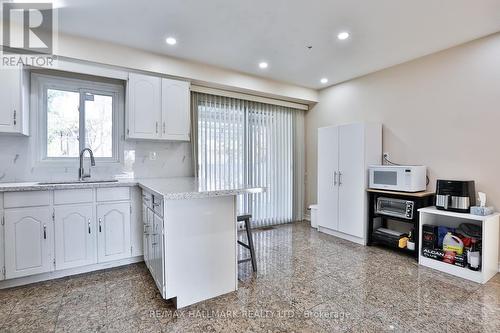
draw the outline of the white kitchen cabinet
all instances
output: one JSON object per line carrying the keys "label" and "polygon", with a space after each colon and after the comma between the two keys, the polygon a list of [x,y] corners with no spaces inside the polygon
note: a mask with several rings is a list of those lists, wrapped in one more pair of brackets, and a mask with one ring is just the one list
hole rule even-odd
{"label": "white kitchen cabinet", "polygon": [[190,86],[189,82],[163,78],[161,83],[162,89],[162,139],[174,141],[190,141]]}
{"label": "white kitchen cabinet", "polygon": [[96,262],[96,228],[92,205],[69,205],[67,206],[58,206],[54,208],[55,234],[55,247],[56,269],[58,270],[71,268],[88,265],[92,264]]}
{"label": "white kitchen cabinet", "polygon": [[380,124],[362,123],[358,123],[340,126],[320,128],[318,132],[318,222],[319,230],[342,238],[362,244],[366,244],[367,206],[367,196],[366,191],[368,176],[368,165],[381,163],[382,147],[382,129]]}
{"label": "white kitchen cabinet", "polygon": [[322,209],[318,211],[318,221],[321,221],[321,226],[334,230],[338,230],[339,216],[337,212],[338,206],[338,196],[337,179],[339,167],[338,144],[331,144],[339,141],[339,131],[338,127],[318,128],[318,202],[327,202],[330,204],[324,204]]}
{"label": "white kitchen cabinet", "polygon": [[53,270],[53,250],[54,246],[53,229],[53,225],[51,217],[52,213],[50,207],[38,207],[34,208],[30,208],[10,209],[5,211],[5,257],[6,279],[14,278],[47,272]]}
{"label": "white kitchen cabinet", "polygon": [[98,251],[98,262],[104,262],[122,259],[130,257],[131,250],[130,247],[130,203],[106,203],[97,205]]}
{"label": "white kitchen cabinet", "polygon": [[0,281],[4,280],[5,279],[5,275],[4,252],[4,215],[3,211],[0,210],[0,218],[2,222],[0,225]]}
{"label": "white kitchen cabinet", "polygon": [[163,265],[164,261],[164,247],[163,224],[163,218],[155,214],[154,215],[153,228],[152,247],[153,257],[154,275],[154,279],[159,289],[163,295],[164,285],[164,269]]}
{"label": "white kitchen cabinet", "polygon": [[190,141],[190,86],[189,82],[163,78],[139,74],[130,73],[127,88],[127,110],[126,114],[127,132],[127,138],[134,139],[141,139],[175,141]]}
{"label": "white kitchen cabinet", "polygon": [[162,102],[161,93],[161,78],[152,76],[130,73],[127,88],[127,137],[134,139],[161,139],[160,128],[162,112],[161,106]]}
{"label": "white kitchen cabinet", "polygon": [[20,68],[14,69],[2,69],[0,72],[0,133],[13,133],[25,135],[29,135],[29,108],[28,104],[29,98],[29,72]]}

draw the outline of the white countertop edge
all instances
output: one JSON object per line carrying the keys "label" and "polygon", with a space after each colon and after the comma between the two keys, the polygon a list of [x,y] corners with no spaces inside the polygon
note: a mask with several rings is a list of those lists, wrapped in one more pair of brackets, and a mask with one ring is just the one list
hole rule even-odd
{"label": "white countertop edge", "polygon": [[[2,183],[0,183],[0,193],[13,192],[36,191],[64,190],[75,189],[101,188],[124,187],[129,187],[138,186],[162,197],[167,200],[174,200],[191,199],[237,195],[249,193],[260,193],[265,192],[265,188],[256,186],[242,186],[241,188],[212,190],[200,190],[178,191],[174,190],[170,191],[164,188],[160,189],[153,185],[144,183],[149,179],[139,180],[141,179],[121,179],[117,182],[101,183],[90,182],[86,183],[56,184],[40,184],[37,182]],[[166,178],[164,180],[174,180],[177,178]],[[182,179],[182,176],[177,179]]]}

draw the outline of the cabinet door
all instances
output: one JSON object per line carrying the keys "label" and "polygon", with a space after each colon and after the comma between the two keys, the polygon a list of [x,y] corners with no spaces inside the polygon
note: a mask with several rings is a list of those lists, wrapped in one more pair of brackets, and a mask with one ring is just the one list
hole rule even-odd
{"label": "cabinet door", "polygon": [[6,279],[15,278],[52,271],[53,266],[53,254],[51,249],[53,249],[53,231],[51,217],[51,209],[48,207],[38,207],[34,208],[10,209],[5,211],[5,257]]}
{"label": "cabinet door", "polygon": [[190,141],[190,95],[189,82],[167,79],[162,79],[162,138],[167,140]]}
{"label": "cabinet door", "polygon": [[130,73],[127,89],[128,93],[127,123],[127,135],[129,138],[144,139],[160,139],[161,105],[161,78],[150,76]]}
{"label": "cabinet door", "polygon": [[365,168],[364,155],[364,126],[361,124],[353,124],[339,127],[339,169],[341,173],[339,189],[339,231],[354,236],[364,238],[364,226],[366,222],[364,214],[365,208],[360,206],[366,202],[365,198],[366,194],[364,186],[367,175]]}
{"label": "cabinet door", "polygon": [[338,214],[338,192],[337,175],[339,164],[338,145],[339,131],[337,127],[318,128],[318,226],[325,227],[334,230],[338,230],[339,217]]}
{"label": "cabinet door", "polygon": [[[2,224],[0,224],[0,271],[1,269],[0,276],[0,281],[5,279],[5,277],[4,273],[2,269],[4,266],[4,248],[5,250],[4,243],[4,225]],[[0,211],[0,218],[2,219],[4,218],[3,211]],[[0,199],[1,201],[1,197]]]}
{"label": "cabinet door", "polygon": [[154,272],[155,276],[154,278],[159,289],[162,291],[164,283],[163,282],[164,278],[163,263],[164,258],[163,253],[163,218],[155,214],[154,215],[154,228],[155,230],[153,244],[153,250],[155,254],[154,257]]}
{"label": "cabinet door", "polygon": [[149,269],[150,252],[149,247],[149,234],[150,230],[148,215],[148,208],[146,204],[143,204],[142,207],[143,232],[143,254],[146,265]]}
{"label": "cabinet door", "polygon": [[73,205],[69,206],[61,206],[55,207],[55,246],[56,268],[58,270],[82,266],[92,264],[96,262],[96,235],[95,220],[93,216],[93,209],[92,205]]}
{"label": "cabinet door", "polygon": [[130,257],[130,203],[111,203],[109,204],[100,204],[97,206],[98,228],[98,262],[104,262],[122,259]]}
{"label": "cabinet door", "polygon": [[2,69],[0,72],[0,132],[9,133],[19,133],[21,130],[20,116],[21,118],[21,69]]}

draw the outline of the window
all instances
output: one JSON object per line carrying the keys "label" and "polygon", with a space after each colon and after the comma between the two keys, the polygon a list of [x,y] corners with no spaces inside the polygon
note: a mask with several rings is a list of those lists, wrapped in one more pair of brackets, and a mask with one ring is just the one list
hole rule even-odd
{"label": "window", "polygon": [[303,200],[301,183],[303,183],[303,121],[304,115],[302,111],[285,107],[199,93],[193,93],[192,104],[197,120],[196,125],[196,154],[199,178],[202,186],[208,188],[230,188],[248,184],[266,187],[266,192],[238,197],[238,214],[248,213],[252,215],[252,222],[255,227],[289,222],[302,217]]}
{"label": "window", "polygon": [[79,152],[85,148],[89,148],[93,151],[95,158],[104,161],[119,162],[119,132],[118,109],[122,106],[123,86],[119,84],[113,84],[101,82],[40,74],[33,74],[33,81],[38,92],[40,153],[41,161],[62,161],[75,159],[79,157]]}

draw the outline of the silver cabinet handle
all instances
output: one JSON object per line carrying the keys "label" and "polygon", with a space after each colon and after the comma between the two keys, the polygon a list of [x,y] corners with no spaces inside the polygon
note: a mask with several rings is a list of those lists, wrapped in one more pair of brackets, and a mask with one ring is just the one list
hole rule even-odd
{"label": "silver cabinet handle", "polygon": [[338,174],[338,184],[339,186],[343,184],[341,180],[342,173],[339,171]]}
{"label": "silver cabinet handle", "polygon": [[90,223],[91,225],[91,221],[89,218],[88,220],[88,233],[91,234],[91,228]]}
{"label": "silver cabinet handle", "polygon": [[158,120],[156,123],[156,134],[158,134]]}
{"label": "silver cabinet handle", "polygon": [[334,174],[334,186],[337,186],[337,171],[335,171]]}
{"label": "silver cabinet handle", "polygon": [[46,239],[47,239],[46,226],[47,225],[43,225],[43,238]]}
{"label": "silver cabinet handle", "polygon": [[100,217],[99,219],[99,232],[102,232],[102,228],[101,227],[102,223],[102,219]]}
{"label": "silver cabinet handle", "polygon": [[166,126],[164,121],[163,123],[163,134],[167,133],[166,132]]}
{"label": "silver cabinet handle", "polygon": [[16,125],[17,123],[17,119],[16,110],[13,110],[13,124]]}

